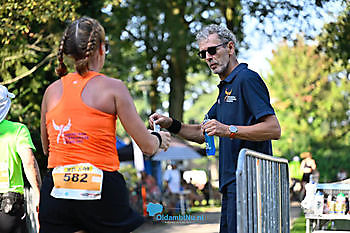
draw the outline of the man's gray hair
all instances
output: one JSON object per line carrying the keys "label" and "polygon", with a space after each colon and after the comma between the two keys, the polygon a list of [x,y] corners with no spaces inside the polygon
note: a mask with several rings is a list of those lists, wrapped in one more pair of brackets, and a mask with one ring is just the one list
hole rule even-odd
{"label": "man's gray hair", "polygon": [[236,43],[236,38],[234,34],[228,29],[226,27],[214,24],[210,24],[202,29],[196,36],[197,43],[203,40],[205,40],[212,34],[217,34],[222,43],[232,41],[235,45]]}

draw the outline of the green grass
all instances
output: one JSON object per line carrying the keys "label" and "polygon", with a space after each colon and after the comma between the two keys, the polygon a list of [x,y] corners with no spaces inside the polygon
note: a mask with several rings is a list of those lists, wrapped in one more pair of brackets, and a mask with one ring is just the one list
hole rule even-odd
{"label": "green grass", "polygon": [[294,221],[292,228],[290,232],[291,233],[305,233],[306,229],[306,222],[304,214],[302,212],[302,215]]}
{"label": "green grass", "polygon": [[217,211],[221,211],[221,206],[219,205],[216,205],[212,206],[194,206],[190,208],[190,212],[193,213],[200,213],[209,212],[214,210]]}
{"label": "green grass", "polygon": [[211,208],[208,206],[193,206],[195,207],[191,207],[191,213],[201,213],[206,212]]}

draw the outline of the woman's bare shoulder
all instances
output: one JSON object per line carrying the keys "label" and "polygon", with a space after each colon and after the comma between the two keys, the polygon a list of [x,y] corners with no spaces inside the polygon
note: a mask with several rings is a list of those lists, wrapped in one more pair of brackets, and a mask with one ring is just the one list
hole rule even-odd
{"label": "woman's bare shoulder", "polygon": [[101,80],[107,84],[116,85],[124,85],[124,82],[122,80],[115,78],[107,76],[103,75],[105,76],[101,76]]}
{"label": "woman's bare shoulder", "polygon": [[44,96],[50,95],[50,94],[58,92],[62,92],[62,83],[61,79],[59,79],[49,85],[46,89],[45,92]]}
{"label": "woman's bare shoulder", "polygon": [[126,86],[122,80],[106,76],[102,76],[98,81],[102,83],[100,85],[106,90],[118,91],[122,91],[127,90]]}
{"label": "woman's bare shoulder", "polygon": [[52,83],[47,87],[46,91],[51,91],[57,88],[62,88],[62,83],[61,79],[59,79],[57,80]]}

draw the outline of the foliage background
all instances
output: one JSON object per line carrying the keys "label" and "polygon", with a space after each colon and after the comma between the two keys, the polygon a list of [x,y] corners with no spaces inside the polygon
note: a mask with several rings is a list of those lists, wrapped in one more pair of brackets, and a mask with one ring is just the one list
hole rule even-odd
{"label": "foliage background", "polygon": [[[316,160],[323,180],[334,180],[336,173],[342,165],[350,175],[350,165],[346,162],[349,151],[349,59],[350,23],[349,2],[344,0],[284,1],[273,0],[249,1],[171,0],[167,1],[157,0],[104,0],[100,1],[78,0],[6,0],[2,0],[0,8],[0,82],[5,85],[16,95],[8,119],[25,123],[29,128],[38,151],[36,155],[42,169],[46,164],[46,159],[42,154],[40,140],[40,107],[43,94],[48,85],[57,79],[54,73],[58,45],[64,29],[71,21],[84,15],[98,19],[105,28],[111,45],[111,53],[107,57],[103,72],[112,77],[122,79],[127,85],[134,99],[139,112],[146,123],[148,114],[157,111],[171,115],[186,122],[201,122],[205,113],[216,99],[218,78],[210,73],[206,65],[196,57],[197,47],[195,36],[202,26],[211,23],[223,24],[233,31],[238,39],[237,50],[239,58],[242,52],[250,47],[251,36],[244,33],[254,23],[256,35],[264,35],[271,42],[278,44],[270,61],[271,70],[264,78],[268,86],[283,131],[281,140],[273,142],[275,154],[290,159],[306,150],[312,151]],[[319,30],[317,20],[323,20],[326,16],[332,19]],[[123,137],[127,136],[123,130],[118,130],[118,135]],[[262,39],[258,37],[254,41]]]}

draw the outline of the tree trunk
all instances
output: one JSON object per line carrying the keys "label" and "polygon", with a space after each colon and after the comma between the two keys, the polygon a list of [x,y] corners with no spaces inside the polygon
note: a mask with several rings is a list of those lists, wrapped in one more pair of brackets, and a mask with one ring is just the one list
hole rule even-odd
{"label": "tree trunk", "polygon": [[158,108],[160,104],[160,98],[159,93],[157,90],[158,82],[157,80],[160,74],[160,64],[156,64],[158,65],[152,65],[152,82],[150,91],[149,96],[150,103],[151,107],[151,113],[155,113]]}
{"label": "tree trunk", "polygon": [[[226,1],[220,1],[219,4],[219,8],[223,16],[225,17],[226,23],[227,28],[232,31],[235,35],[237,40],[237,42],[241,42],[243,39],[244,34],[243,33],[243,25],[242,27],[243,20],[242,5],[240,1],[233,0],[230,0]],[[236,53],[238,52],[236,47]]]}
{"label": "tree trunk", "polygon": [[185,48],[181,48],[181,50],[174,53],[175,55],[171,58],[170,73],[171,80],[170,84],[169,107],[169,115],[182,122],[183,112],[183,108],[185,91],[186,79],[186,65],[185,65],[187,57],[187,52]]}

